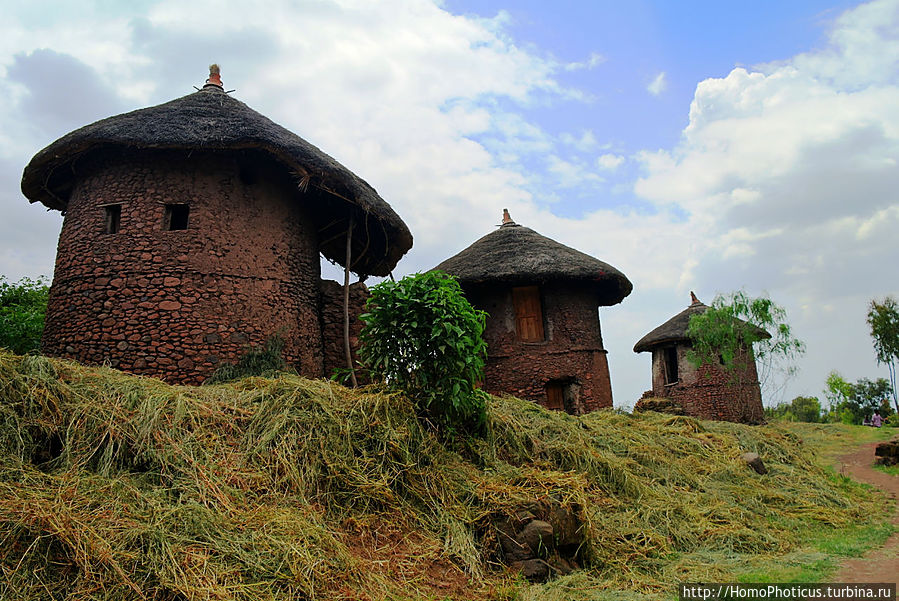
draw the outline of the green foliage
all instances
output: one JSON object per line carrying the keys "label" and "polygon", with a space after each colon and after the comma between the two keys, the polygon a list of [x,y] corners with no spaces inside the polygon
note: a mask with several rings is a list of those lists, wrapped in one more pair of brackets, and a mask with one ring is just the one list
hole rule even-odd
{"label": "green foliage", "polygon": [[837,371],[832,371],[828,376],[826,383],[827,388],[825,394],[830,404],[830,411],[827,417],[827,421],[860,425],[866,417],[870,419],[874,410],[878,410],[883,418],[889,417],[893,412],[887,399],[890,395],[892,389],[890,384],[884,377],[873,381],[867,378],[861,378],[856,383],[847,382]]}
{"label": "green foliage", "polygon": [[764,385],[773,371],[782,371],[787,377],[796,370],[788,363],[805,352],[805,344],[793,336],[784,309],[766,297],[752,298],[741,290],[726,296],[718,295],[706,311],[692,316],[686,333],[692,342],[692,349],[687,355],[689,361],[698,367],[707,364],[721,364],[738,379],[744,370],[754,361],[758,364],[760,382]]}
{"label": "green foliage", "polygon": [[465,298],[459,284],[450,276],[441,272],[430,272],[410,275],[398,281],[385,281],[372,287],[365,314],[359,316],[366,325],[361,333],[359,356],[374,378],[382,380],[391,387],[406,392],[422,416],[450,429],[458,427],[471,431],[481,431],[485,422],[485,394],[476,388],[482,378],[486,357],[486,345],[482,337],[485,326],[486,313],[474,309]]}
{"label": "green foliage", "polygon": [[818,397],[798,396],[789,403],[781,403],[774,407],[765,407],[765,416],[769,419],[779,419],[787,421],[797,421],[811,423],[815,423],[821,421],[821,406]]}
{"label": "green foliage", "polygon": [[283,371],[287,370],[287,365],[283,357],[284,340],[280,335],[274,335],[267,340],[264,347],[251,349],[241,356],[237,363],[222,365],[216,369],[203,384],[214,384],[232,381],[253,376],[272,377]]}
{"label": "green foliage", "polygon": [[899,414],[899,400],[897,386],[897,363],[899,363],[899,305],[893,297],[887,296],[881,304],[872,300],[869,306],[869,311],[867,315],[867,322],[871,331],[878,363],[888,365],[890,381],[895,410]]}
{"label": "green foliage", "polygon": [[24,354],[38,350],[43,329],[49,289],[44,278],[33,279],[25,278],[13,284],[9,283],[4,276],[0,276],[0,347],[5,347],[15,353]]}

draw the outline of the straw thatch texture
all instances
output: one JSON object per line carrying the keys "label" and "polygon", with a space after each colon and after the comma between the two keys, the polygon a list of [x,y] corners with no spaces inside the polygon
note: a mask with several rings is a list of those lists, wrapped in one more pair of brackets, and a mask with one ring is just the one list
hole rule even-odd
{"label": "straw thatch texture", "polygon": [[[157,380],[35,356],[19,357],[0,350],[0,599],[31,601],[51,599],[182,601],[189,598],[235,601],[466,599],[657,599],[670,597],[673,582],[733,582],[746,570],[808,563],[807,540],[816,534],[838,537],[844,550],[847,536],[880,519],[885,500],[818,465],[813,451],[825,440],[846,439],[853,427],[839,424],[776,424],[754,427],[646,412],[635,416],[603,410],[578,418],[508,397],[489,400],[489,436],[477,440],[461,435],[447,443],[421,423],[407,398],[285,375],[275,379],[250,378],[230,384],[202,387],[171,387]],[[504,557],[493,519],[519,516],[526,507],[552,500],[581,510],[583,546],[577,551],[581,569],[552,583],[522,590],[499,569]],[[748,451],[762,456],[770,474],[761,478],[739,458]]]}
{"label": "straw thatch texture", "polygon": [[24,171],[21,190],[31,202],[40,202],[50,208],[65,211],[71,190],[78,178],[78,161],[90,152],[123,149],[172,150],[225,152],[258,151],[286,170],[297,180],[299,189],[318,193],[321,206],[316,208],[322,246],[321,252],[329,259],[342,264],[345,260],[345,235],[351,210],[354,215],[353,260],[352,269],[360,274],[387,275],[412,244],[412,237],[406,225],[372,187],[318,148],[228,95],[216,86],[206,86],[200,91],[163,104],[107,118],[69,133],[36,154]]}
{"label": "straw thatch texture", "polygon": [[[707,305],[697,301],[664,323],[648,333],[637,342],[633,349],[635,353],[650,351],[654,347],[664,344],[690,340],[687,335],[690,318],[694,315],[703,313],[708,309]],[[770,338],[770,334],[757,327],[759,337]]]}
{"label": "straw thatch texture", "polygon": [[541,235],[531,229],[515,224],[507,224],[483,237],[456,255],[439,264],[436,268],[454,276],[464,285],[474,285],[495,282],[502,282],[507,284],[564,281],[581,281],[595,286],[599,305],[613,305],[622,301],[632,290],[632,284],[623,273],[606,263]]}

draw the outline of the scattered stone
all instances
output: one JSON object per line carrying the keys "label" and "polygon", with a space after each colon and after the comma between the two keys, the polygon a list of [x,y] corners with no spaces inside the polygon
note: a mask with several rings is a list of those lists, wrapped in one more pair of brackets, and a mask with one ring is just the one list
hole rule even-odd
{"label": "scattered stone", "polygon": [[[667,398],[654,397],[650,396],[648,397],[644,396],[635,404],[634,411],[652,411],[676,415],[685,415],[685,411],[681,405],[671,399]],[[643,394],[651,394],[651,391],[649,391]]]}
{"label": "scattered stone", "polygon": [[531,552],[533,557],[547,557],[554,546],[554,531],[553,527],[550,523],[536,519],[529,522],[521,531],[519,536],[519,540],[526,545]]}
{"label": "scattered stone", "polygon": [[580,517],[581,507],[576,504],[566,504],[551,498],[546,500],[534,501],[511,509],[508,514],[495,516],[492,522],[501,551],[501,559],[514,570],[519,570],[529,581],[542,582],[557,574],[566,574],[579,567],[578,557],[584,542],[584,526]]}
{"label": "scattered stone", "polygon": [[760,475],[764,475],[768,473],[768,471],[759,455],[753,452],[747,452],[742,455],[742,459],[755,471]]}
{"label": "scattered stone", "polygon": [[550,575],[550,567],[548,563],[541,559],[530,559],[521,562],[517,562],[510,567],[519,569],[522,575],[529,580],[533,582],[542,582],[547,580]]}
{"label": "scattered stone", "polygon": [[899,439],[893,440],[878,444],[875,450],[875,464],[889,466],[899,464]]}

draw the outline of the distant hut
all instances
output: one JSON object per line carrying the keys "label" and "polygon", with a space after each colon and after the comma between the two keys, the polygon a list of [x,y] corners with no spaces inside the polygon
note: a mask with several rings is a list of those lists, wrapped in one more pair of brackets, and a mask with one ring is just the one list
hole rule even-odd
{"label": "distant hut", "polygon": [[[343,329],[323,320],[323,307],[344,302],[340,286],[321,286],[320,254],[360,275],[387,275],[413,243],[407,226],[371,186],[317,148],[224,92],[217,66],[212,65],[206,85],[197,92],[160,105],[111,117],[71,132],[38,153],[25,169],[21,186],[26,197],[64,214],[42,345],[45,353],[89,363],[107,362],[124,370],[182,383],[199,383],[221,363],[234,361],[251,345],[261,345],[273,334],[285,338],[285,358],[305,375],[320,376],[331,366],[328,357],[343,357],[342,340],[323,339],[322,331]],[[338,320],[344,311],[328,312]]]}
{"label": "distant hut", "polygon": [[[757,369],[754,360],[742,361],[738,358],[736,371],[727,371],[720,365],[704,365],[698,368],[688,361],[687,354],[692,347],[687,331],[691,316],[706,312],[708,308],[691,292],[691,303],[687,308],[647,334],[637,342],[633,349],[635,353],[652,352],[652,390],[645,393],[636,408],[652,409],[657,408],[701,418],[746,423],[761,423],[764,417]],[[750,356],[749,349],[744,347],[739,356],[745,359]],[[760,329],[759,334],[767,339],[770,335]],[[669,401],[659,403],[658,399]]]}
{"label": "distant hut", "polygon": [[605,263],[514,223],[505,209],[503,225],[435,268],[456,276],[472,305],[489,313],[485,334],[488,350],[484,387],[491,393],[508,393],[538,402],[549,408],[578,414],[613,405],[607,354],[603,345],[597,307],[617,304],[632,291],[632,284],[620,271]]}

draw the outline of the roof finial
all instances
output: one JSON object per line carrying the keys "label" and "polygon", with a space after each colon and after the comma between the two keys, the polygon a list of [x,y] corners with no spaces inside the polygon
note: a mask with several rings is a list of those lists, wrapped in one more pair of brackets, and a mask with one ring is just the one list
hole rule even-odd
{"label": "roof finial", "polygon": [[691,298],[691,305],[693,305],[702,304],[696,296],[694,292],[692,291],[690,292]]}
{"label": "roof finial", "polygon": [[503,211],[502,226],[511,225],[516,225],[515,223],[512,219],[509,213],[508,209],[503,208]]}
{"label": "roof finial", "polygon": [[209,77],[206,81],[205,87],[210,86],[216,86],[223,89],[223,84],[221,80],[220,73],[220,68],[217,64],[213,64],[209,66]]}

